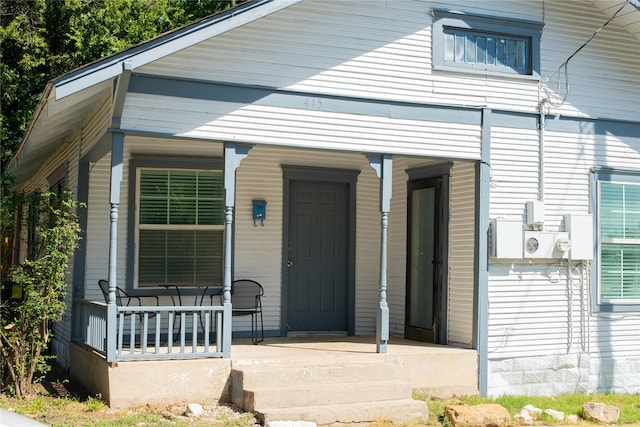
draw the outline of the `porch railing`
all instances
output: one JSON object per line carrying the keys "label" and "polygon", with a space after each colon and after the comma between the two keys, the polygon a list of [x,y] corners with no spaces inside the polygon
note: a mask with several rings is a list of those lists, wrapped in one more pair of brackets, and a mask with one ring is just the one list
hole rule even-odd
{"label": "porch railing", "polygon": [[[73,340],[87,346],[104,355],[115,354],[115,360],[147,359],[158,358],[221,357],[225,356],[223,330],[225,306],[116,306],[115,326],[108,325],[108,307],[105,303],[74,299],[73,304],[74,321],[73,330]],[[108,342],[108,326],[115,329],[115,342]]]}

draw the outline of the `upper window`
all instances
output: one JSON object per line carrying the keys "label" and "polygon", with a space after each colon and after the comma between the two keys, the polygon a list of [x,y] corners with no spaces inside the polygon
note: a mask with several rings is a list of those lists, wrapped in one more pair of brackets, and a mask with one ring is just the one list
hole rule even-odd
{"label": "upper window", "polygon": [[464,13],[434,10],[433,43],[433,63],[435,68],[447,68],[499,73],[537,76],[539,72],[540,37],[543,24],[529,21],[493,18],[479,15],[469,15]]}
{"label": "upper window", "polygon": [[616,305],[621,309],[628,310],[632,305],[636,305],[636,309],[640,309],[640,250],[640,175],[633,175],[621,173],[597,172],[595,176],[596,180],[597,206],[598,254],[597,278],[598,284],[598,305],[611,307]]}
{"label": "upper window", "polygon": [[223,241],[224,230],[223,179],[221,170],[187,168],[182,165],[175,165],[181,167],[161,167],[159,163],[156,167],[136,167],[136,196],[135,237],[136,241],[135,266],[136,282],[139,287],[171,285],[180,286],[216,286],[222,283]]}

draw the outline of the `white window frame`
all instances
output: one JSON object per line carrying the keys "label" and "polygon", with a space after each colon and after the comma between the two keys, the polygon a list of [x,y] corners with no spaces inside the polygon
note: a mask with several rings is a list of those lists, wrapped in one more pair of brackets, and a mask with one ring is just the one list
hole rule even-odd
{"label": "white window frame", "polygon": [[[131,220],[129,226],[129,262],[128,277],[133,289],[138,290],[163,289],[163,285],[139,285],[139,252],[140,230],[210,230],[222,232],[222,245],[220,249],[223,254],[224,247],[225,231],[224,223],[213,225],[163,224],[139,224],[140,206],[140,183],[141,175],[140,171],[145,170],[204,172],[218,172],[223,173],[222,160],[217,158],[177,158],[173,157],[133,156],[130,165],[130,189],[136,189],[130,193],[130,210]],[[203,285],[208,287],[220,286],[221,283],[212,282]],[[195,287],[199,285],[188,283],[184,283],[184,288]],[[224,270],[220,265],[220,271]]]}

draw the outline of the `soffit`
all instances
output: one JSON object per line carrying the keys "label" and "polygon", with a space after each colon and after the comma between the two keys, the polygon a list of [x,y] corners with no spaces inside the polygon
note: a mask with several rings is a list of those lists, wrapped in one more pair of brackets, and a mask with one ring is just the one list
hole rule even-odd
{"label": "soffit", "polygon": [[628,0],[624,2],[616,0],[591,0],[595,7],[605,14],[609,18],[613,17],[616,13],[623,5],[625,3],[623,8],[612,22],[624,29],[638,40],[640,40],[640,0]]}

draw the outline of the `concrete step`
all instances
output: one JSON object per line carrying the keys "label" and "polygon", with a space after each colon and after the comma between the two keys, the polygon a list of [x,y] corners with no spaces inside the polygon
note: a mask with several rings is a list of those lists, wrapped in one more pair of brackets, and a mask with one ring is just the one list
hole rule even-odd
{"label": "concrete step", "polygon": [[271,384],[276,384],[284,386],[305,385],[311,382],[318,384],[360,382],[364,379],[372,381],[382,381],[397,377],[396,367],[392,364],[381,362],[357,363],[338,363],[330,365],[310,365],[308,361],[306,366],[282,364],[263,366],[236,366],[232,371],[232,379],[234,386],[241,388],[248,389]]}
{"label": "concrete step", "polygon": [[234,364],[231,375],[231,394],[232,402],[248,411],[254,412],[265,424],[271,421],[312,421],[319,425],[344,425],[389,420],[399,423],[412,418],[428,416],[427,403],[413,400],[411,382],[400,378],[397,364],[371,359],[346,362],[337,360],[318,359],[303,361],[281,360],[257,364]]}
{"label": "concrete step", "polygon": [[244,389],[242,402],[233,402],[251,412],[260,411],[264,408],[286,408],[325,405],[333,405],[351,403],[389,401],[406,399],[412,396],[412,390],[408,383],[395,380],[387,380],[383,381],[363,381],[358,383],[354,382],[320,383],[310,382],[304,385],[284,386],[274,383],[269,387]]}
{"label": "concrete step", "polygon": [[428,408],[425,402],[415,400],[408,398],[407,399],[387,401],[351,403],[328,405],[319,405],[290,408],[271,408],[263,409],[256,413],[256,417],[265,424],[276,421],[314,421],[318,426],[341,425],[349,425],[359,423],[372,423],[387,420],[398,424],[415,419],[425,420],[428,416]]}

